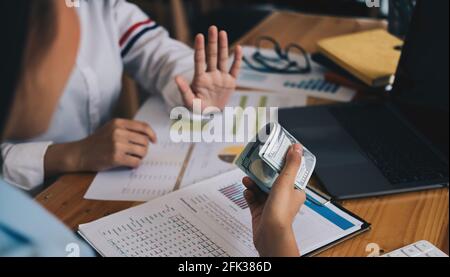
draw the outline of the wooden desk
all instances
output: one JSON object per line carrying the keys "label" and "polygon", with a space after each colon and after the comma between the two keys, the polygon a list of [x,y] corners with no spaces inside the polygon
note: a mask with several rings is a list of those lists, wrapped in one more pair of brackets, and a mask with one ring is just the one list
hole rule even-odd
{"label": "wooden desk", "polygon": [[[429,240],[448,253],[448,243],[449,193],[448,189],[436,190],[360,200],[346,201],[341,204],[374,225],[371,231],[343,243],[321,254],[321,256],[368,256],[365,250],[368,243],[376,243],[387,252],[423,239]],[[262,35],[268,35],[279,41],[282,45],[293,42],[299,43],[312,53],[316,50],[315,42],[319,39],[335,35],[375,28],[385,28],[386,24],[380,21],[312,16],[286,12],[273,14],[242,38],[241,44],[252,45],[256,38]],[[86,223],[133,206],[139,203],[89,201],[82,198],[95,175],[70,175],[64,176],[36,198],[39,202],[71,228],[75,230],[79,224]],[[311,104],[322,103],[314,99],[310,99]]]}

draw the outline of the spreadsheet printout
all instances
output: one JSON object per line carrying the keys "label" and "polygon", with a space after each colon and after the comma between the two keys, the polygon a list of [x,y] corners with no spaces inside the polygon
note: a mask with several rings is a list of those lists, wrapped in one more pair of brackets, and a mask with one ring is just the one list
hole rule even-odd
{"label": "spreadsheet printout", "polygon": [[158,97],[154,97],[150,100],[141,108],[135,119],[148,123],[153,129],[158,137],[158,143],[150,145],[148,154],[144,159],[140,167],[133,170],[123,168],[99,173],[91,185],[85,196],[86,199],[99,200],[124,201],[148,201],[172,192],[177,182],[191,146],[189,143],[173,143],[170,139],[170,129],[171,121],[165,105],[162,99]]}
{"label": "spreadsheet printout", "polygon": [[[79,225],[79,232],[102,256],[115,257],[119,256],[132,257],[246,257],[259,256],[253,244],[250,210],[243,197],[244,187],[241,182],[244,175],[240,170],[235,170],[141,205],[87,224]],[[299,249],[303,255],[307,254],[347,236],[361,230],[364,223],[330,203],[326,206],[320,206],[314,201],[325,201],[321,197],[309,190],[308,195],[313,198],[314,202],[307,201],[297,216],[293,225],[294,230],[297,236]]]}

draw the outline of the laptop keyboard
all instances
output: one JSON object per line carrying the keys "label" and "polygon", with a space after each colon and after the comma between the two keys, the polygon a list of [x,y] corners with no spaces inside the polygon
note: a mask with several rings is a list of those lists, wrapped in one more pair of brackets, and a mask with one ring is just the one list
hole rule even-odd
{"label": "laptop keyboard", "polygon": [[437,157],[428,147],[424,147],[423,142],[390,111],[386,107],[379,105],[367,105],[369,106],[339,107],[331,108],[330,111],[344,128],[355,140],[363,150],[371,161],[377,166],[385,177],[394,185],[425,181],[436,181],[444,179],[448,179],[448,166]]}

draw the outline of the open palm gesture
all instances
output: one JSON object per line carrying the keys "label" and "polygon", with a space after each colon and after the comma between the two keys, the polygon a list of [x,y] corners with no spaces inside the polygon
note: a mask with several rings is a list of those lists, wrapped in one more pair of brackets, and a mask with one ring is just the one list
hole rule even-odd
{"label": "open palm gesture", "polygon": [[236,87],[236,83],[240,68],[242,59],[242,48],[238,45],[235,50],[235,57],[230,71],[228,65],[229,55],[228,34],[224,31],[218,31],[217,27],[213,26],[209,28],[208,37],[208,43],[205,47],[205,37],[201,34],[197,35],[195,41],[195,73],[193,81],[190,85],[184,78],[180,76],[176,78],[176,82],[182,95],[185,107],[192,109],[194,100],[198,99],[201,100],[203,110],[208,107],[214,106],[222,110],[224,109]]}

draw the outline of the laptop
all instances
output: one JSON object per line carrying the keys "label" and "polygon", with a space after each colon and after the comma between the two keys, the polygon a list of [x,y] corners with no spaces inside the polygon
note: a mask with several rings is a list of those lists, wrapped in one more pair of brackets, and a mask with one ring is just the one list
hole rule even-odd
{"label": "laptop", "polygon": [[414,13],[408,35],[402,48],[402,56],[399,64],[393,89],[379,101],[281,110],[279,116],[280,123],[318,157],[316,175],[331,197],[339,200],[368,197],[436,188],[448,187],[449,177],[449,83],[448,79],[449,73],[449,0],[418,1]]}

